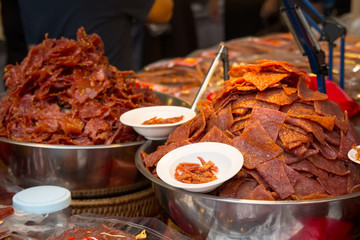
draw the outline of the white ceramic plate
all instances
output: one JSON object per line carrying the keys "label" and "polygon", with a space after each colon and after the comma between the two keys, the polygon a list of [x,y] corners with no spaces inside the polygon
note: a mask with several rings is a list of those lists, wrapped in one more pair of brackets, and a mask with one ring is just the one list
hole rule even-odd
{"label": "white ceramic plate", "polygon": [[[360,164],[360,160],[356,160],[356,158],[357,150],[353,148],[348,152],[348,158],[354,162],[358,164]],[[357,148],[360,148],[360,146],[357,146]]]}
{"label": "white ceramic plate", "polygon": [[[153,140],[162,140],[167,138],[168,136],[175,128],[193,118],[197,114],[189,108],[177,106],[150,106],[152,107],[135,108],[137,109],[130,110],[124,113],[120,117],[120,121],[124,124],[133,127],[136,132],[148,139]],[[180,115],[184,116],[182,120],[178,122],[174,123],[164,124],[142,125],[143,122],[150,119],[154,117],[166,119],[165,118],[179,117]]]}
{"label": "white ceramic plate", "polygon": [[[193,192],[210,192],[232,177],[239,172],[243,165],[243,156],[239,150],[229,145],[221,143],[211,142],[202,142],[200,143],[195,143],[181,147],[169,152],[161,158],[157,164],[156,170],[160,179],[172,186]],[[217,179],[210,182],[198,184],[188,184],[176,180],[174,176],[176,167],[182,162],[193,163],[197,163],[201,164],[197,157],[198,156],[203,158],[206,162],[211,161],[218,167],[218,172],[216,173]]]}

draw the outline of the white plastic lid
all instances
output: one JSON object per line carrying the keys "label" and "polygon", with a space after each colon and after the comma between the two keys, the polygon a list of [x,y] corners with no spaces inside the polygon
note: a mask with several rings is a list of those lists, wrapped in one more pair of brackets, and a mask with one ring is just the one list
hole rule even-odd
{"label": "white plastic lid", "polygon": [[28,212],[43,214],[55,212],[66,208],[70,205],[71,199],[71,195],[70,191],[64,188],[57,186],[49,186],[39,186],[28,188],[17,193],[13,197],[13,205],[16,209]]}

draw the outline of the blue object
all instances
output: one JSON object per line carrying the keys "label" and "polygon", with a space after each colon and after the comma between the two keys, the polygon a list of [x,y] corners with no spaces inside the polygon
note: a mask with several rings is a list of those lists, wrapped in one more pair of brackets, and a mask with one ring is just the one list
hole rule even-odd
{"label": "blue object", "polygon": [[65,188],[54,186],[44,185],[46,186],[41,186],[31,187],[21,191],[17,193],[13,196],[13,204],[14,208],[18,210],[40,214],[45,214],[59,211],[64,209],[70,206],[71,199],[71,195],[70,191]]}
{"label": "blue object", "polygon": [[[323,93],[326,93],[325,76],[329,74],[329,79],[332,80],[333,54],[334,41],[341,36],[340,83],[340,87],[344,90],[344,49],[346,29],[341,25],[332,19],[326,19],[319,13],[316,10],[308,0],[283,0],[284,6],[285,7],[282,11],[283,17],[303,55],[307,55],[313,73],[317,74],[317,82],[318,90]],[[329,42],[329,52],[328,65],[325,61],[325,54],[321,49],[319,44],[312,32],[310,25],[314,27],[321,35],[320,39]],[[322,25],[322,30],[318,25],[318,24]]]}

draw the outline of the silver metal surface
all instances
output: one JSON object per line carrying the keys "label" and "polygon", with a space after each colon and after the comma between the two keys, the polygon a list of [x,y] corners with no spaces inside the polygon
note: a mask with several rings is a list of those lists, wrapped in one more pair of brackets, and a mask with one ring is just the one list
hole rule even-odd
{"label": "silver metal surface", "polygon": [[221,43],[220,43],[218,52],[216,56],[212,62],[210,67],[199,89],[191,106],[191,109],[195,111],[198,103],[206,89],[208,84],[209,83],[218,64],[221,59],[221,57],[226,48],[225,44],[223,42]]}
{"label": "silver metal surface", "polygon": [[229,199],[197,193],[193,193],[172,187],[155,177],[146,170],[140,156],[141,151],[149,153],[155,151],[157,146],[164,142],[148,141],[138,149],[135,158],[135,164],[142,174],[153,182],[154,191],[161,204],[173,222],[196,239],[255,239],[266,239],[277,240],[297,238],[295,239],[309,239],[309,236],[316,236],[320,239],[333,239],[335,233],[339,233],[342,239],[352,239],[360,235],[360,192],[348,195],[331,198],[302,201],[264,201]]}
{"label": "silver metal surface", "polygon": [[[80,189],[88,189],[103,188],[108,186],[111,174],[113,160],[116,159],[126,166],[130,163],[134,164],[134,158],[136,151],[144,141],[119,144],[84,146],[38,144],[13,141],[5,138],[0,138],[0,171],[3,165],[7,168],[10,179],[17,185],[24,187],[28,187],[48,184],[62,186],[71,190]],[[178,98],[164,93],[156,93],[163,104],[189,107],[189,104]],[[126,170],[119,169],[118,174],[128,176]]]}

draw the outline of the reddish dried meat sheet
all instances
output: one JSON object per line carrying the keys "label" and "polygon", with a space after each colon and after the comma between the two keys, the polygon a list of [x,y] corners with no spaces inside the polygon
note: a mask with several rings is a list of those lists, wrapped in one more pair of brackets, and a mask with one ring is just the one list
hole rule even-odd
{"label": "reddish dried meat sheet", "polygon": [[301,100],[306,101],[315,101],[324,100],[328,99],[328,96],[325,94],[318,91],[314,91],[309,88],[305,85],[304,81],[299,81],[297,87],[298,91],[298,95]]}
{"label": "reddish dried meat sheet", "polygon": [[331,160],[335,160],[336,159],[338,155],[338,151],[332,146],[326,142],[322,144],[320,144],[316,141],[314,141],[313,143],[312,141],[312,146],[321,153],[321,155],[327,159]]}
{"label": "reddish dried meat sheet", "polygon": [[[243,153],[244,159],[244,166],[249,169],[253,169],[259,164],[272,159],[278,156],[283,150],[273,141],[259,122],[259,120],[250,126],[239,136],[233,139],[233,146],[239,149]],[[262,136],[261,138],[258,136]]]}
{"label": "reddish dried meat sheet", "polygon": [[186,140],[191,141],[195,141],[203,135],[207,124],[208,109],[203,109],[198,115],[184,124],[177,127],[174,131],[170,133],[168,139],[167,138],[167,143]]}
{"label": "reddish dried meat sheet", "polygon": [[250,177],[250,176],[254,178],[259,185],[262,185],[266,187],[267,188],[268,188],[268,184],[262,177],[255,169],[250,170],[245,168],[243,168],[243,171],[247,173],[249,177]]}
{"label": "reddish dried meat sheet", "polygon": [[0,136],[8,138],[16,141],[66,145],[85,145],[118,143],[139,141],[144,139],[131,128],[124,126],[119,119],[121,114],[134,108],[153,105],[161,105],[160,101],[156,94],[150,89],[137,87],[133,78],[134,71],[120,71],[113,66],[109,65],[108,59],[104,56],[104,45],[98,34],[87,35],[82,26],[77,33],[77,40],[69,39],[63,37],[59,39],[51,39],[46,37],[44,41],[32,48],[20,64],[14,65],[6,65],[4,77],[7,88],[7,96],[0,100],[0,119],[1,125]]}
{"label": "reddish dried meat sheet", "polygon": [[[360,167],[350,162],[346,155],[348,150],[354,145],[360,141],[360,137],[349,120],[347,114],[340,111],[338,106],[332,107],[333,103],[329,102],[326,95],[309,89],[305,85],[305,73],[290,64],[283,62],[264,60],[258,64],[242,65],[233,68],[229,73],[231,79],[225,82],[224,88],[213,94],[214,98],[210,101],[199,102],[201,116],[178,128],[171,134],[165,146],[181,141],[195,142],[202,141],[216,141],[230,144],[240,150],[244,157],[244,164],[242,169],[231,179],[211,193],[223,197],[246,199],[277,200],[299,200],[325,198],[349,193],[360,190]],[[253,90],[260,87],[263,91]]]}
{"label": "reddish dried meat sheet", "polygon": [[232,114],[235,115],[239,115],[241,116],[246,114],[250,109],[248,108],[238,107],[240,108],[232,109]]}
{"label": "reddish dried meat sheet", "polygon": [[283,79],[289,76],[289,74],[282,73],[264,72],[248,72],[243,75],[244,80],[249,83],[255,85],[258,90],[262,91],[274,84],[279,82]]}
{"label": "reddish dried meat sheet", "polygon": [[270,191],[267,190],[264,185],[260,185],[253,189],[253,190],[246,198],[246,199],[259,200],[269,200],[271,201],[275,200]]}
{"label": "reddish dried meat sheet", "polygon": [[338,147],[339,145],[340,147],[341,138],[341,136],[340,132],[333,130],[335,131],[324,131],[325,135],[325,139],[328,143]]}
{"label": "reddish dried meat sheet", "polygon": [[219,191],[219,196],[222,197],[231,198],[235,198],[235,195],[241,184],[247,180],[241,179],[234,179],[227,181],[221,188],[220,193]]}
{"label": "reddish dried meat sheet", "polygon": [[219,128],[220,130],[224,131],[228,129],[232,126],[233,122],[233,118],[231,110],[231,104],[228,104],[227,106],[212,114],[207,124],[207,127],[210,129],[214,127],[215,126]]}
{"label": "reddish dried meat sheet", "polygon": [[241,120],[234,122],[235,123],[231,126],[230,131],[235,135],[237,136],[241,134],[244,128],[245,128],[249,121],[249,119],[244,119],[242,120]]}
{"label": "reddish dried meat sheet", "polygon": [[232,109],[243,108],[251,108],[255,107],[255,106],[257,102],[256,97],[256,93],[252,93],[248,94],[238,95],[236,100],[232,101]]}
{"label": "reddish dried meat sheet", "polygon": [[288,165],[301,161],[301,158],[300,158],[296,156],[286,152],[282,152],[277,158],[283,161],[284,161],[284,163]]}
{"label": "reddish dried meat sheet", "polygon": [[347,183],[348,177],[346,176],[330,175],[326,178],[318,177],[317,179],[328,194],[335,196],[338,196],[343,195],[347,193]]}
{"label": "reddish dried meat sheet", "polygon": [[284,168],[284,163],[280,160],[276,158],[275,159],[265,162],[256,166],[256,169],[259,173],[273,190],[279,195],[280,199],[286,199],[291,196],[294,192],[294,190],[288,178]]}
{"label": "reddish dried meat sheet", "polygon": [[319,182],[311,178],[306,177],[300,174],[299,173],[299,178],[297,182],[294,186],[295,193],[294,194],[299,197],[303,199],[308,196],[314,194],[325,194],[325,190],[324,189]]}
{"label": "reddish dried meat sheet", "polygon": [[356,163],[350,162],[347,163],[349,171],[348,180],[348,191],[350,192],[353,187],[358,186],[360,185],[360,168],[357,167]]}
{"label": "reddish dried meat sheet", "polygon": [[319,124],[306,119],[301,119],[293,117],[288,116],[285,121],[287,123],[291,125],[293,125],[303,129],[307,132],[309,133],[313,133],[313,134],[321,144],[325,142],[325,135],[324,130]]}
{"label": "reddish dried meat sheet", "polygon": [[283,146],[284,146],[288,149],[292,149],[299,146],[304,143],[308,143],[313,141],[311,135],[306,133],[306,132],[296,129],[296,127],[287,124],[283,124],[279,132],[279,137],[282,142]]}
{"label": "reddish dried meat sheet", "polygon": [[291,95],[297,92],[297,88],[285,86],[283,86],[283,89],[287,95]]}
{"label": "reddish dried meat sheet", "polygon": [[230,145],[232,144],[232,140],[222,131],[217,127],[215,125],[211,130],[206,133],[200,140],[199,142],[218,142]]}
{"label": "reddish dried meat sheet", "polygon": [[247,126],[251,126],[254,122],[259,121],[260,123],[264,128],[267,132],[271,139],[274,141],[277,139],[279,132],[286,118],[286,114],[278,111],[266,108],[256,107],[252,110],[249,122],[248,121]]}
{"label": "reddish dried meat sheet", "polygon": [[293,169],[299,172],[303,172],[302,171],[310,173],[315,176],[320,177],[326,178],[328,176],[327,172],[314,166],[309,160],[301,160],[301,161],[288,165]]}
{"label": "reddish dried meat sheet", "polygon": [[319,169],[321,169],[329,173],[332,173],[340,176],[344,176],[349,174],[349,170],[348,169],[343,161],[339,161],[329,160],[318,154],[319,155],[315,155],[308,158],[311,163],[316,167]]}
{"label": "reddish dried meat sheet", "polygon": [[190,144],[191,143],[187,140],[183,140],[185,141],[178,142],[174,142],[166,145],[162,145],[158,147],[156,151],[146,155],[144,159],[143,160],[144,163],[146,168],[149,168],[147,169],[154,167],[161,158],[166,154],[172,150],[176,149],[176,148]]}
{"label": "reddish dried meat sheet", "polygon": [[295,192],[292,196],[293,199],[301,199],[305,198],[310,195],[315,194],[325,194],[325,192],[321,185],[316,180],[311,178],[312,177],[307,177],[302,174],[301,174],[294,170],[290,167],[285,165],[285,171],[289,179],[289,180],[293,187]]}
{"label": "reddish dried meat sheet", "polygon": [[245,199],[256,187],[258,185],[256,181],[247,179],[247,180],[242,183],[237,190],[235,194],[235,198],[240,199]]}
{"label": "reddish dried meat sheet", "polygon": [[342,111],[340,106],[336,103],[332,101],[328,100],[324,100],[320,101],[314,101],[314,108],[316,112],[317,113],[323,116],[331,117],[335,116],[334,123],[338,128],[346,132],[347,132],[347,130],[344,124],[344,115]]}
{"label": "reddish dried meat sheet", "polygon": [[287,114],[292,117],[307,119],[316,122],[322,126],[329,131],[332,131],[334,126],[334,122],[335,116],[329,117],[321,116],[317,115],[314,109],[314,107],[306,104],[299,103],[295,103],[288,109]]}
{"label": "reddish dried meat sheet", "polygon": [[297,94],[296,93],[289,95],[285,92],[283,88],[274,88],[266,90],[257,93],[256,98],[258,100],[264,101],[270,103],[275,104],[279,106],[287,105],[291,104],[297,100],[298,98]]}

